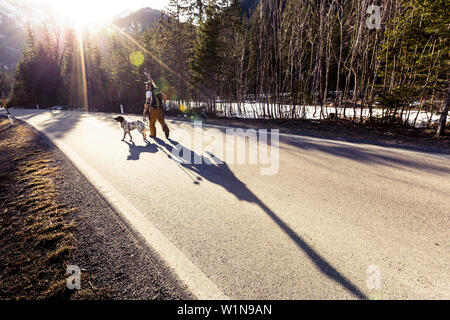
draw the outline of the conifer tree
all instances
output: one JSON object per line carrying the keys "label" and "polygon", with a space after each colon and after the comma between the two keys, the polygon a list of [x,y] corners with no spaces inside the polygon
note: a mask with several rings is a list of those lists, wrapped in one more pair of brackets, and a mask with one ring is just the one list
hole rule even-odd
{"label": "conifer tree", "polygon": [[33,104],[32,97],[34,96],[35,88],[35,82],[33,81],[34,71],[34,62],[36,58],[37,51],[36,36],[32,30],[30,24],[27,24],[26,31],[27,36],[21,58],[16,66],[15,75],[15,84],[13,90],[13,95],[11,101],[12,105],[25,106],[29,106]]}
{"label": "conifer tree", "polygon": [[196,84],[204,89],[203,94],[210,99],[217,95],[218,73],[220,66],[220,58],[219,53],[222,46],[219,35],[220,31],[220,16],[215,7],[211,6],[206,6],[206,19],[199,27],[193,51],[193,55],[190,63],[193,74],[192,75],[193,79]]}

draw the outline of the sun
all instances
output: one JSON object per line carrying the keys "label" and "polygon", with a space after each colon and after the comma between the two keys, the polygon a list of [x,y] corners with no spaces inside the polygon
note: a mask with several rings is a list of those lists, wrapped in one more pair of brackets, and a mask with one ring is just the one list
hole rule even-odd
{"label": "sun", "polygon": [[95,0],[47,0],[49,4],[53,7],[55,11],[69,20],[69,22],[77,26],[84,26],[105,21],[113,17],[115,15],[111,11],[111,2]]}
{"label": "sun", "polygon": [[23,0],[27,2],[38,3],[46,3],[53,9],[55,14],[67,20],[65,21],[77,27],[83,27],[94,24],[97,24],[110,21],[111,19],[124,12],[131,12],[145,7],[149,7],[160,10],[166,7],[169,0],[127,0],[123,1],[113,0]]}

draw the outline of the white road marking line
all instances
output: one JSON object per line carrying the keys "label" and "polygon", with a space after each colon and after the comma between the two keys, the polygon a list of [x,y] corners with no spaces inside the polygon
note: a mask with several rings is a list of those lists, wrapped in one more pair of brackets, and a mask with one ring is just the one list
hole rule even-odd
{"label": "white road marking line", "polygon": [[30,124],[43,133],[65,154],[93,185],[97,188],[124,219],[128,222],[130,226],[144,238],[150,247],[154,249],[179,278],[198,299],[205,300],[228,300],[227,296],[223,294],[221,290],[168,239],[136,208],[124,197],[117,191],[96,171],[92,168],[64,143],[39,125],[34,125],[26,120]]}

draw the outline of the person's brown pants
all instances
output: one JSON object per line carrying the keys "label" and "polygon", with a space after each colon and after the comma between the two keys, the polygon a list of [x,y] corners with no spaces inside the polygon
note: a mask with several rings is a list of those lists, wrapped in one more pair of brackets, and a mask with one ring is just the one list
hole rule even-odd
{"label": "person's brown pants", "polygon": [[158,108],[152,107],[150,109],[149,120],[150,134],[151,138],[156,136],[156,128],[155,123],[156,125],[156,120],[158,120],[162,127],[162,129],[166,134],[170,131],[166,123],[165,124],[165,120],[162,108]]}

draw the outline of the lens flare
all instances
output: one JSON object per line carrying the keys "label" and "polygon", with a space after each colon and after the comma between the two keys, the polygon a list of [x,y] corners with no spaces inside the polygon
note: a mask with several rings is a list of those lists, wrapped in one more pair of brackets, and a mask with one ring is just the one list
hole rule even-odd
{"label": "lens flare", "polygon": [[142,50],[144,53],[149,55],[152,59],[158,63],[164,68],[180,79],[182,81],[197,92],[202,94],[202,91],[193,84],[193,83],[186,79],[182,76],[172,69],[162,61],[154,54],[142,46],[140,43],[127,33],[122,30],[116,25],[114,23],[110,23],[111,28],[112,27],[127,39]]}
{"label": "lens flare", "polygon": [[144,56],[142,52],[140,51],[135,51],[131,53],[129,57],[130,58],[130,62],[135,66],[138,67],[144,63]]}
{"label": "lens flare", "polygon": [[82,89],[83,107],[85,111],[88,111],[89,109],[88,97],[87,88],[86,67],[85,58],[84,48],[83,33],[80,33],[79,41],[80,57],[81,63]]}

